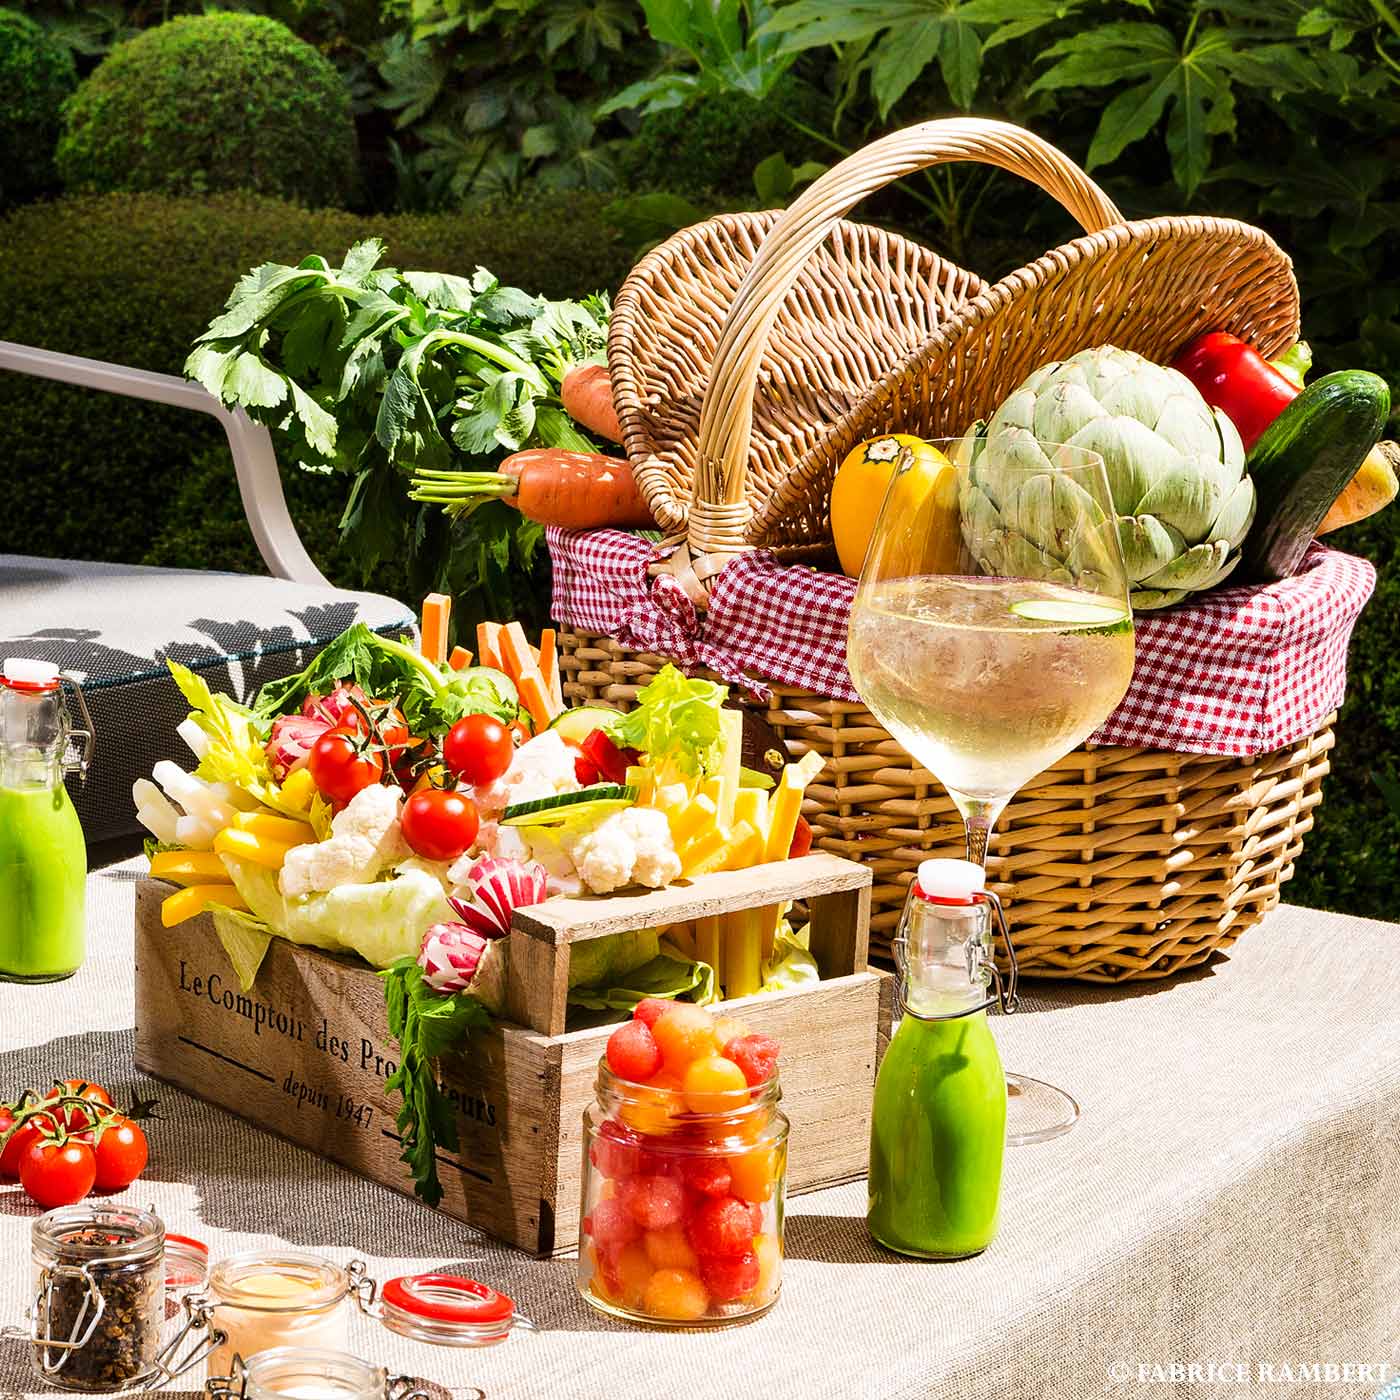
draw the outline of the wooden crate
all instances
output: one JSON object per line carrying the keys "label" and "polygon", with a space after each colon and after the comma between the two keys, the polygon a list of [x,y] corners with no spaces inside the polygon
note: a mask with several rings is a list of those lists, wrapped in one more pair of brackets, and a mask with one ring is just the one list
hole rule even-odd
{"label": "wooden crate", "polygon": [[[577,1246],[582,1114],[593,1098],[597,1064],[612,1027],[563,1032],[570,946],[577,941],[792,899],[807,903],[813,951],[824,980],[790,991],[728,1002],[751,1027],[782,1042],[783,1108],[791,1120],[788,1190],[798,1193],[865,1174],[874,1074],[890,1033],[892,1001],[889,977],[867,967],[871,875],[865,867],[821,853],[637,895],[555,900],[518,911],[509,940],[508,1021],[472,1038],[463,1053],[440,1062],[440,1082],[459,1108],[460,1155],[439,1154],[444,1212],[537,1255],[563,1252]],[[171,887],[148,878],[137,887],[136,1062],[141,1069],[399,1191],[412,1192],[383,1082],[395,1069],[396,1048],[386,1029],[381,982],[363,962],[274,939],[250,992],[242,993],[207,915],[165,930],[158,909]]]}

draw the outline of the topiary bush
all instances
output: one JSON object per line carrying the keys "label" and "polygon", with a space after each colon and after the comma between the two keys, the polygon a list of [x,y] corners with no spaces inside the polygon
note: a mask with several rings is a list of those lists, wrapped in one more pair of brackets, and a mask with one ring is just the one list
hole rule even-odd
{"label": "topiary bush", "polygon": [[52,189],[56,182],[53,156],[61,127],[60,114],[63,102],[77,87],[77,75],[71,52],[53,41],[38,23],[18,11],[4,9],[0,11],[0,207],[19,203]]}
{"label": "topiary bush", "polygon": [[331,63],[279,22],[262,16],[231,12],[176,18],[118,45],[80,87],[66,107],[56,163],[67,188],[101,191],[161,191],[177,193],[246,189],[314,205],[344,205],[357,189],[358,155],[348,88]]}
{"label": "topiary bush", "polygon": [[[279,200],[234,193],[201,198],[140,195],[81,196],[21,208],[0,222],[0,338],[178,375],[194,339],[221,308],[237,278],[264,261],[295,262],[314,250],[337,259],[357,240],[376,234],[386,239],[390,266],[463,273],[486,265],[507,283],[558,298],[618,287],[631,258],[603,221],[604,195],[565,194],[441,215],[363,217],[339,211],[310,211]],[[0,372],[0,421],[6,426],[0,553],[260,571],[261,566],[244,522],[223,432],[205,416]],[[289,503],[316,563],[337,583],[412,597],[400,567],[390,564],[367,573],[338,545],[336,526],[345,504],[345,478],[310,475],[283,464]]]}

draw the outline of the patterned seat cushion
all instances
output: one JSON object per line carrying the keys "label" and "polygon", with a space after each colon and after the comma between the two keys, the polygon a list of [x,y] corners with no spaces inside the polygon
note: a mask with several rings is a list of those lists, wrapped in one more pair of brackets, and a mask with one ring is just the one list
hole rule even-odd
{"label": "patterned seat cushion", "polygon": [[246,701],[264,682],[302,669],[320,648],[357,620],[395,637],[414,630],[414,617],[404,605],[389,598],[254,576],[68,561],[0,554],[0,658],[21,655],[50,661],[81,680],[96,732],[95,758],[86,784],[68,779],[89,842],[138,832],[130,792],[132,782],[164,757],[191,767],[193,758],[174,731],[187,709],[164,664],[168,656],[201,673],[212,688]]}

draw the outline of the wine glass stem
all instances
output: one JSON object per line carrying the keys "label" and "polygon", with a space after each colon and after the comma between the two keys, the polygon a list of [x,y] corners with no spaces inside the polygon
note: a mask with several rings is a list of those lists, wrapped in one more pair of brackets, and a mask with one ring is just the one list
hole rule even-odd
{"label": "wine glass stem", "polygon": [[989,801],[966,798],[958,803],[965,824],[966,859],[985,868],[988,843],[993,826],[1006,804],[1006,800]]}

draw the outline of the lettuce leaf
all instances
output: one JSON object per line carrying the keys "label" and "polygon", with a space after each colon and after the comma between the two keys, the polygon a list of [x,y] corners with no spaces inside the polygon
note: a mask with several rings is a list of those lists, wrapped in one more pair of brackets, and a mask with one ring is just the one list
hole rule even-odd
{"label": "lettuce leaf", "polygon": [[688,778],[718,770],[722,755],[720,712],[727,694],[726,687],[708,680],[687,678],[673,665],[668,664],[638,694],[636,707],[624,715],[611,736],[619,746],[640,749],[656,767],[672,769]]}
{"label": "lettuce leaf", "polygon": [[640,929],[574,943],[570,952],[569,986],[600,987],[626,976],[657,957],[660,951],[660,937],[655,929]]}
{"label": "lettuce leaf", "polygon": [[764,964],[762,969],[763,981],[759,991],[772,992],[788,990],[820,980],[820,970],[810,951],[789,932],[780,932],[775,940],[773,956]]}
{"label": "lettuce leaf", "polygon": [[273,931],[261,920],[243,911],[235,911],[219,905],[211,905],[210,909],[216,933],[238,978],[241,990],[247,992],[252,988],[258,971],[271,942]]}
{"label": "lettuce leaf", "polygon": [[440,882],[424,870],[402,869],[391,879],[369,884],[347,884],[327,892],[287,898],[279,890],[277,872],[226,856],[223,861],[236,888],[249,906],[249,912],[271,930],[293,942],[332,951],[354,952],[375,967],[385,968],[401,957],[416,957],[423,932],[433,923],[454,919]]}
{"label": "lettuce leaf", "polygon": [[662,951],[647,962],[620,976],[616,981],[600,986],[571,986],[567,995],[567,1004],[589,1010],[628,1013],[643,999],[653,997],[690,1000],[703,1005],[716,1000],[714,970],[708,965]]}
{"label": "lettuce leaf", "polygon": [[413,734],[434,736],[444,732],[459,719],[471,713],[488,713],[507,723],[514,720],[519,705],[515,685],[503,673],[479,666],[459,673],[444,672],[410,645],[384,637],[358,622],[322,650],[302,672],[264,684],[252,713],[263,722],[298,710],[306,695],[327,693],[339,682],[355,682],[371,697],[398,703]]}
{"label": "lettuce leaf", "polygon": [[221,694],[213,693],[204,679],[192,670],[167,657],[166,663],[179,689],[190,706],[192,719],[210,740],[209,750],[193,771],[198,778],[213,782],[229,782],[251,790],[270,781],[271,775],[264,748],[268,730],[248,708]]}

